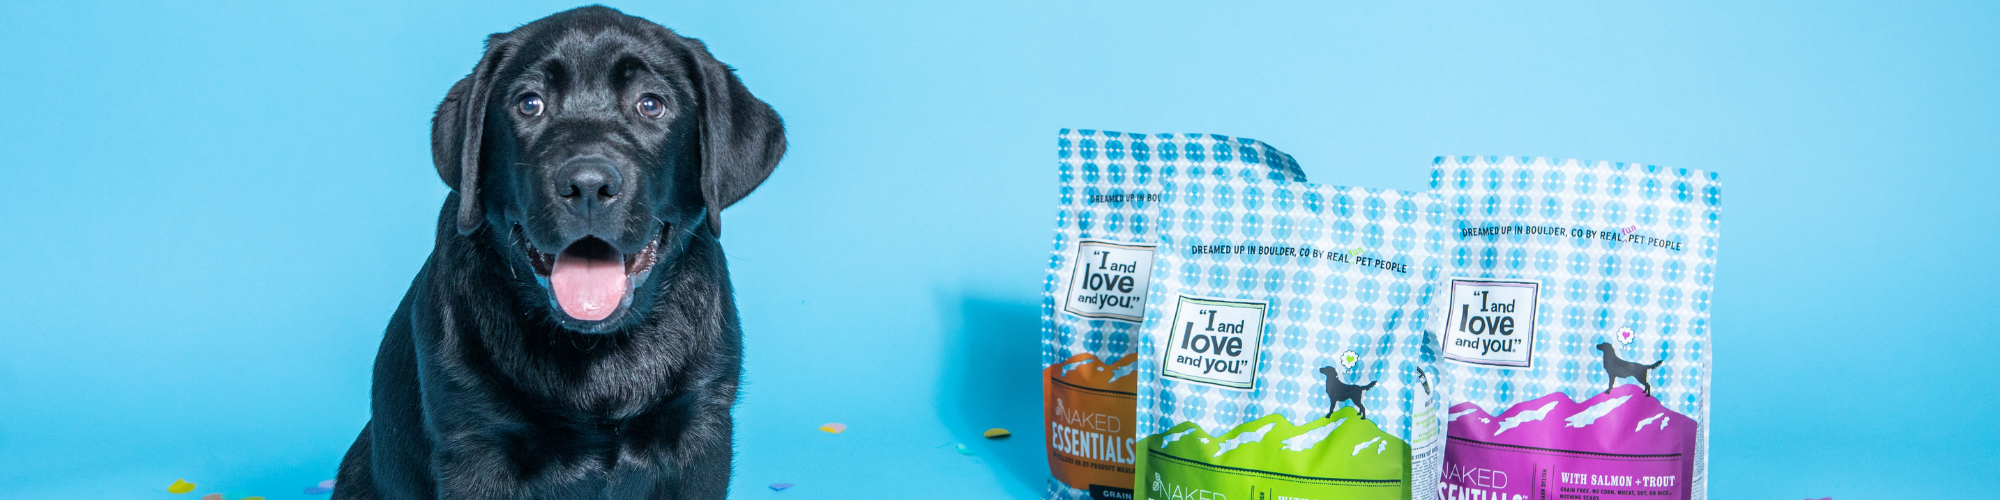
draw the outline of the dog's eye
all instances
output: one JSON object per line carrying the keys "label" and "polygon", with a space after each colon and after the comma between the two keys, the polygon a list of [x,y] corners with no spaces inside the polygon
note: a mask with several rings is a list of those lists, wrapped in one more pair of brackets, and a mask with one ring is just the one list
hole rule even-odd
{"label": "dog's eye", "polygon": [[649,118],[659,118],[665,113],[664,104],[659,98],[649,95],[641,98],[636,104],[636,109],[643,115]]}
{"label": "dog's eye", "polygon": [[522,97],[518,105],[518,111],[525,116],[537,116],[542,113],[544,107],[542,98],[536,94],[528,94]]}

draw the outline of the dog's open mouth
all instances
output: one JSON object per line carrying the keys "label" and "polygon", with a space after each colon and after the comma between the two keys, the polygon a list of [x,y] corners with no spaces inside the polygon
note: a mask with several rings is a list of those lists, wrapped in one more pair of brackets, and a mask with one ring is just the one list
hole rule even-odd
{"label": "dog's open mouth", "polygon": [[589,235],[573,242],[554,256],[543,253],[527,240],[517,224],[515,233],[537,276],[549,290],[556,305],[571,318],[583,321],[600,321],[609,318],[629,303],[633,289],[644,280],[656,262],[660,236],[656,237],[636,253],[622,254],[607,242]]}

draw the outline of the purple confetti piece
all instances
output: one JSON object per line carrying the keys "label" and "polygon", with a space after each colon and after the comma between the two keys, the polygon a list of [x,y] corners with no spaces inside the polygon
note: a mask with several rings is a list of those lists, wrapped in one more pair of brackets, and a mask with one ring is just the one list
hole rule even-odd
{"label": "purple confetti piece", "polygon": [[775,491],[781,491],[793,487],[794,485],[790,483],[776,483],[769,485],[769,488]]}
{"label": "purple confetti piece", "polygon": [[335,479],[327,479],[329,480],[324,480],[318,483],[319,487],[331,489],[335,487]]}
{"label": "purple confetti piece", "polygon": [[330,492],[331,488],[324,487],[320,486],[317,486],[304,489],[304,493],[309,494],[325,494]]}

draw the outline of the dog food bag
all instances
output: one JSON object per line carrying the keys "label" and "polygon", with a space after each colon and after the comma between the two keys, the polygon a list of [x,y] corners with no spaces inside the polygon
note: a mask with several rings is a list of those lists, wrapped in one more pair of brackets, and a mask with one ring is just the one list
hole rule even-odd
{"label": "dog food bag", "polygon": [[1139,339],[1137,488],[1145,499],[1433,499],[1443,439],[1441,396],[1434,384],[1436,355],[1424,338],[1422,325],[1432,284],[1423,265],[1437,265],[1424,241],[1435,230],[1423,210],[1431,205],[1428,194],[1328,186],[1189,171],[1161,177],[1166,195],[1159,217],[1160,239],[1143,334]]}
{"label": "dog food bag", "polygon": [[1146,311],[1156,246],[1155,221],[1164,179],[1197,171],[1207,174],[1304,181],[1304,175],[1290,156],[1256,140],[1201,134],[1144,134],[1064,129],[1058,139],[1059,192],[1057,221],[1042,305],[1042,355],[1048,461],[1051,473],[1045,498],[1111,500],[1132,499],[1135,395],[1134,354],[1139,327]]}
{"label": "dog food bag", "polygon": [[1431,179],[1446,234],[1441,255],[1445,274],[1437,278],[1433,329],[1440,338],[1448,412],[1448,443],[1440,492],[1445,499],[1530,500],[1566,498],[1609,500],[1704,499],[1709,371],[1709,311],[1718,235],[1720,191],[1717,174],[1647,165],[1534,158],[1458,157],[1437,159]]}

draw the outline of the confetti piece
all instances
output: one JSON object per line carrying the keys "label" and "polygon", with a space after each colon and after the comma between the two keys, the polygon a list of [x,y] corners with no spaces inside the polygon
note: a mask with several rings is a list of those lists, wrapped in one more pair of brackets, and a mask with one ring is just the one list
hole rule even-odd
{"label": "confetti piece", "polygon": [[956,448],[960,454],[970,456],[976,454],[971,448],[964,444],[958,444]]}
{"label": "confetti piece", "polygon": [[836,434],[842,433],[848,427],[844,424],[840,423],[829,423],[819,427],[818,430],[825,432]]}
{"label": "confetti piece", "polygon": [[188,482],[183,479],[176,479],[168,488],[168,492],[175,494],[184,494],[195,490],[196,484]]}
{"label": "confetti piece", "polygon": [[239,500],[266,500],[265,497],[259,496],[250,496],[248,497],[244,497]]}
{"label": "confetti piece", "polygon": [[1005,438],[1011,436],[1011,433],[1007,430],[1003,428],[994,428],[986,430],[983,434],[983,436],[989,439],[996,439]]}
{"label": "confetti piece", "polygon": [[309,494],[325,494],[330,492],[331,488],[316,486],[304,489],[304,493]]}
{"label": "confetti piece", "polygon": [[218,493],[212,493],[202,497],[202,500],[225,500],[222,494]]}
{"label": "confetti piece", "polygon": [[318,486],[321,487],[330,489],[334,488],[336,483],[334,479],[327,479],[329,480],[324,480],[318,483]]}
{"label": "confetti piece", "polygon": [[774,491],[781,491],[792,487],[795,485],[788,483],[775,483],[768,486]]}

